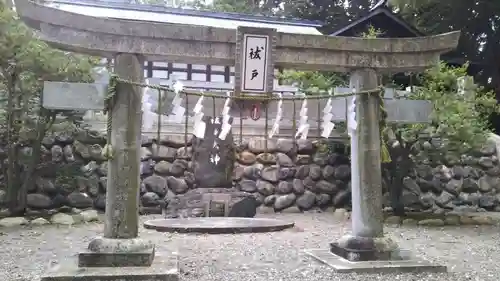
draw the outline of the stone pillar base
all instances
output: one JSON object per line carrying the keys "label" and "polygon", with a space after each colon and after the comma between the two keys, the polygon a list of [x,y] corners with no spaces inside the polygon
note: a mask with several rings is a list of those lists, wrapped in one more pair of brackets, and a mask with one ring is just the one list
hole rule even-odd
{"label": "stone pillar base", "polygon": [[41,277],[41,281],[124,281],[136,281],[140,280],[145,281],[179,281],[179,275],[178,258],[177,253],[170,252],[161,257],[157,255],[150,267],[143,266],[139,267],[78,267],[77,263],[74,259],[64,260],[64,262],[51,268]]}
{"label": "stone pillar base", "polygon": [[312,249],[306,250],[306,254],[323,263],[340,273],[391,273],[414,272],[447,272],[446,266],[435,264],[420,258],[411,255],[409,251],[400,249],[394,241],[388,237],[378,237],[372,238],[349,236],[344,236],[336,242],[330,244],[330,249]]}
{"label": "stone pillar base", "polygon": [[334,254],[340,256],[345,259],[351,261],[370,261],[397,260],[401,260],[402,258],[399,253],[397,244],[391,238],[385,237],[357,237],[348,235],[341,238],[336,242],[330,243],[330,251]]}
{"label": "stone pillar base", "polygon": [[134,267],[149,266],[153,263],[155,252],[154,244],[149,241],[137,238],[131,239],[113,239],[98,237],[89,242],[88,251],[82,252],[78,254],[78,267]]}
{"label": "stone pillar base", "polygon": [[137,238],[129,239],[113,239],[97,237],[90,242],[87,251],[78,254],[78,258],[71,258],[51,268],[41,277],[41,281],[100,281],[104,280],[111,281],[136,281],[140,280],[149,281],[179,281],[178,255],[174,252],[155,254],[155,249],[154,244],[147,240]]}

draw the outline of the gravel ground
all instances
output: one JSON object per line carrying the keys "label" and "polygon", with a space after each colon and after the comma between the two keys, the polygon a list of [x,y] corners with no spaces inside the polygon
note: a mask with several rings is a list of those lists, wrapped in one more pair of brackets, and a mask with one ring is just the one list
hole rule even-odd
{"label": "gravel ground", "polygon": [[[157,251],[177,250],[180,254],[180,263],[183,281],[228,281],[253,280],[271,281],[326,280],[330,281],[341,280],[345,281],[356,280],[441,280],[463,280],[498,281],[500,277],[500,269],[496,268],[494,261],[500,260],[500,236],[498,227],[463,227],[429,228],[406,227],[402,228],[386,228],[386,232],[398,242],[400,246],[429,259],[449,266],[449,274],[428,274],[374,275],[338,274],[304,255],[302,250],[309,248],[323,248],[349,230],[340,223],[334,221],[331,213],[311,213],[309,214],[295,214],[261,215],[265,217],[276,217],[280,219],[295,221],[296,228],[276,233],[225,235],[166,234],[142,229],[140,236],[155,240]],[[0,230],[0,281],[34,281],[52,263],[72,257],[80,250],[86,247],[91,239],[102,231],[102,224],[97,223],[71,227],[58,227],[50,226],[22,229]],[[141,218],[145,220],[159,217],[150,216]]]}

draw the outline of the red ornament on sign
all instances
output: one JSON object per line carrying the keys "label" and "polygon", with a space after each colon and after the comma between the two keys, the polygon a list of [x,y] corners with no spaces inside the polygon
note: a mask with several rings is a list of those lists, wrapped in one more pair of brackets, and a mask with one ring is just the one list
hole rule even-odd
{"label": "red ornament on sign", "polygon": [[255,121],[259,119],[260,119],[260,109],[258,105],[256,104],[255,103],[252,107],[251,112],[250,110],[250,115],[251,119]]}

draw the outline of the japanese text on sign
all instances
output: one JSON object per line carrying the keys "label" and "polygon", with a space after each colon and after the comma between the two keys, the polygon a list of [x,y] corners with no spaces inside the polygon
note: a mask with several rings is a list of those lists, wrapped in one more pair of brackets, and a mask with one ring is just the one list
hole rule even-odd
{"label": "japanese text on sign", "polygon": [[242,87],[242,91],[259,92],[265,92],[266,90],[267,77],[268,45],[269,36],[265,35],[245,35],[244,36],[243,60]]}

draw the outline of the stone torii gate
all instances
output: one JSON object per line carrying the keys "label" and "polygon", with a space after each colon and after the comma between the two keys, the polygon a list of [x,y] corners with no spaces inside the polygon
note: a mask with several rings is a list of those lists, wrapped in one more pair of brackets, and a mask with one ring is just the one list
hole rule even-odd
{"label": "stone torii gate", "polygon": [[[54,46],[63,50],[115,59],[115,73],[125,80],[142,82],[144,60],[223,65],[235,65],[241,63],[235,60],[239,52],[241,39],[235,29],[190,25],[182,25],[92,17],[63,11],[26,0],[15,0],[16,9],[21,19],[29,26],[38,31],[41,39]],[[79,254],[79,268],[73,271],[55,272],[41,280],[73,280],[75,275],[84,276],[85,280],[99,280],[104,276],[109,280],[126,280],[131,275],[142,280],[174,280],[178,279],[175,259],[166,264],[157,260],[172,258],[163,256],[155,258],[154,245],[138,237],[139,158],[141,121],[141,91],[139,87],[124,83],[118,83],[116,103],[111,112],[113,120],[111,140],[117,154],[109,163],[109,169],[104,236],[92,240],[89,245],[89,251]],[[378,85],[378,75],[385,73],[419,71],[437,64],[440,54],[456,48],[460,33],[456,32],[427,37],[400,39],[372,39],[290,34],[267,29],[263,31],[271,43],[270,61],[277,66],[291,69],[351,72],[351,86],[359,91],[375,89]],[[353,234],[336,243],[345,250],[372,251],[383,254],[395,243],[383,236],[379,125],[378,123],[379,100],[376,93],[361,95],[357,100],[357,114],[360,133],[358,137],[359,165],[352,188],[353,202],[360,202],[360,207],[353,209]],[[265,91],[269,91],[269,84],[264,81]],[[260,30],[251,29],[249,34]],[[98,269],[106,266],[106,270]]]}

